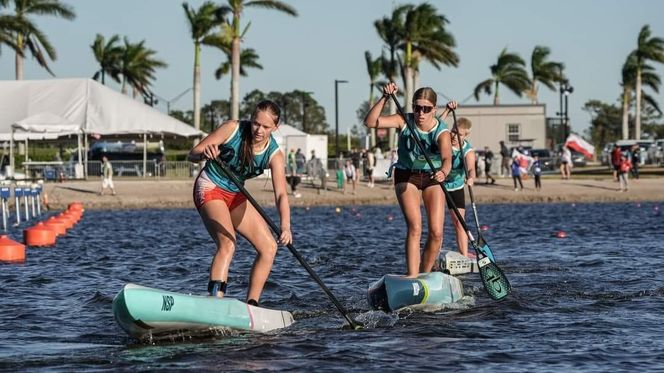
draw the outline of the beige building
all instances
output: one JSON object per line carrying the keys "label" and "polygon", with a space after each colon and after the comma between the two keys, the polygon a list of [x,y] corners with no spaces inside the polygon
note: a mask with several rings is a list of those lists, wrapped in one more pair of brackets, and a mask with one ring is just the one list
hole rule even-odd
{"label": "beige building", "polygon": [[[457,110],[457,118],[465,117],[472,121],[472,130],[469,140],[475,149],[481,150],[487,145],[495,154],[500,150],[499,141],[504,141],[508,148],[520,145],[536,148],[546,148],[546,127],[545,104],[534,105],[528,104],[526,105],[462,105]],[[450,115],[446,121],[451,128],[453,121]]]}

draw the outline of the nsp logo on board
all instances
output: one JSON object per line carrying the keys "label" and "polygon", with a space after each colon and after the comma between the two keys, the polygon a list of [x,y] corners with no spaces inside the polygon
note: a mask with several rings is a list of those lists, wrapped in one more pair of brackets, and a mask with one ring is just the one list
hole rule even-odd
{"label": "nsp logo on board", "polygon": [[163,295],[163,301],[161,311],[170,311],[174,304],[174,298],[171,296],[167,295]]}

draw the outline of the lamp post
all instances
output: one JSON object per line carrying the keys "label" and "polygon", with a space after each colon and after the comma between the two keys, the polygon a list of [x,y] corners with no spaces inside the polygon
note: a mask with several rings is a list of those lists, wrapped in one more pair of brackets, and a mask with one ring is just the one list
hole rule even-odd
{"label": "lamp post", "polygon": [[[568,108],[568,98],[571,93],[573,93],[573,86],[569,85],[569,81],[565,79],[565,80],[561,82],[560,90],[561,110],[561,116],[562,114],[561,123],[563,126],[562,135],[563,133],[563,144],[569,134],[568,121],[569,123]],[[564,96],[564,109],[562,105],[563,100]]]}
{"label": "lamp post", "polygon": [[339,80],[335,79],[335,133],[335,152],[338,157],[339,151],[339,146],[338,137],[339,133],[338,112],[338,84],[341,83],[348,83],[348,81],[346,80]]}
{"label": "lamp post", "polygon": [[151,94],[155,97],[156,97],[166,103],[167,107],[167,115],[170,115],[170,105],[178,100],[191,90],[194,88],[190,87],[176,96],[170,100],[167,100],[155,94]]}

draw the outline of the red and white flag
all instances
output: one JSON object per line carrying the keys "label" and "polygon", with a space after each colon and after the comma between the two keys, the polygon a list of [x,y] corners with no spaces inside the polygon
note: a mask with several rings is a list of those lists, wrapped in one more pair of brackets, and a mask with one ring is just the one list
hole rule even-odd
{"label": "red and white flag", "polygon": [[595,151],[594,146],[585,141],[584,139],[579,136],[574,134],[570,134],[566,140],[565,146],[575,151],[582,153],[586,158],[591,159],[594,157],[594,153]]}
{"label": "red and white flag", "polygon": [[534,159],[530,156],[520,152],[515,148],[512,152],[512,159],[516,159],[519,165],[521,170],[521,174],[527,174],[528,171],[530,167],[534,161]]}

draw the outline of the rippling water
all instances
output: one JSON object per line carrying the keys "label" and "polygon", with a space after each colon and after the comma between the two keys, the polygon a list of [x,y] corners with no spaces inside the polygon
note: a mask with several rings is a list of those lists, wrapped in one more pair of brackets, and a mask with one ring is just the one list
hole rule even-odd
{"label": "rippling water", "polygon": [[[281,249],[262,300],[264,306],[293,311],[297,322],[292,327],[266,335],[236,333],[198,338],[180,336],[155,344],[140,344],[130,338],[114,323],[111,307],[113,296],[128,282],[183,292],[204,293],[213,246],[194,210],[91,211],[53,248],[29,248],[25,264],[0,264],[0,370],[46,370],[50,371],[186,369],[197,370],[390,370],[394,371],[443,370],[573,371],[664,370],[664,341],[661,324],[664,307],[664,221],[657,203],[596,204],[480,205],[481,221],[490,227],[485,235],[499,263],[513,284],[513,295],[496,304],[487,297],[476,274],[462,277],[468,296],[461,304],[433,312],[387,314],[369,311],[365,298],[368,285],[386,273],[400,273],[405,267],[401,246],[405,232],[398,207],[372,206],[344,207],[340,213],[329,207],[292,209],[295,245],[337,297],[367,328],[360,331],[341,330],[344,320],[287,249]],[[235,253],[228,295],[244,299],[253,249],[243,240]],[[447,221],[445,245],[451,246],[454,238]],[[569,235],[562,240],[552,235],[561,229]],[[17,240],[21,232],[17,229],[9,233]]]}

